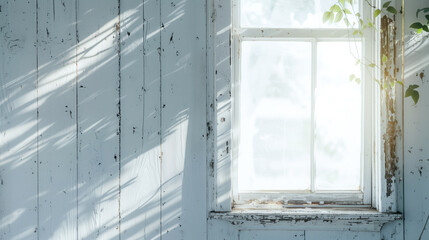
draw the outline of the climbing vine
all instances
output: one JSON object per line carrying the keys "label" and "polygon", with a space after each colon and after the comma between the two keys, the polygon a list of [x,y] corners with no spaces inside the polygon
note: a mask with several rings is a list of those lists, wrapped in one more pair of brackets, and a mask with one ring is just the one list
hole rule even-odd
{"label": "climbing vine", "polygon": [[[363,64],[369,68],[376,68],[380,70],[382,74],[381,80],[373,77],[374,81],[378,83],[383,90],[387,90],[387,87],[394,88],[395,84],[399,84],[403,86],[404,83],[397,78],[397,72],[399,68],[396,67],[396,45],[394,42],[396,35],[395,19],[397,14],[402,14],[402,8],[398,11],[395,7],[391,5],[391,1],[386,2],[379,8],[373,5],[369,0],[365,0],[365,4],[372,8],[373,12],[372,16],[364,16],[354,8],[354,0],[339,0],[332,5],[328,11],[323,13],[323,23],[338,23],[343,21],[349,31],[349,38],[356,38],[364,36],[364,32],[368,27],[381,35],[381,47],[380,66],[367,58],[362,59],[357,51],[354,55],[357,64]],[[417,21],[411,24],[410,28],[415,29],[418,35],[423,32],[429,32],[429,13],[429,8],[417,9],[416,18],[418,18],[420,13],[425,14],[426,22]],[[416,105],[419,99],[419,93],[417,89],[419,85],[414,84],[409,86],[405,92],[405,97],[411,97]],[[360,79],[355,76],[355,74],[350,74],[350,81],[354,81],[360,84]],[[381,18],[380,29],[376,23],[377,18]]]}

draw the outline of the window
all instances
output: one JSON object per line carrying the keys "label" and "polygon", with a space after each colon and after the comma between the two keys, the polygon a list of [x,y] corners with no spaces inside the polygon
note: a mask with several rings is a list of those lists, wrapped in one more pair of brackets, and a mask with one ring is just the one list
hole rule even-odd
{"label": "window", "polygon": [[[372,92],[372,84],[368,79],[371,74],[365,71],[357,61],[361,57],[372,58],[372,42],[363,38],[353,38],[350,29],[342,22],[331,25],[322,23],[322,15],[336,0],[277,1],[255,0],[235,0],[233,4],[232,27],[232,141],[232,190],[235,207],[246,206],[253,204],[281,203],[288,205],[371,205],[371,173],[373,136],[372,131],[373,108],[368,100]],[[368,10],[363,9],[363,3],[355,3],[353,9],[367,15]],[[349,81],[351,73],[356,77],[352,79],[360,83]]]}
{"label": "window", "polygon": [[[380,76],[380,72],[375,68],[359,69],[349,55],[360,51],[361,57],[380,65],[380,37],[367,27],[362,38],[353,38],[349,44],[349,31],[342,24],[331,25],[321,23],[322,12],[329,8],[333,1],[309,0],[302,1],[282,0],[210,0],[208,6],[208,36],[207,129],[208,179],[210,208],[214,215],[234,219],[242,212],[255,206],[278,209],[287,206],[336,206],[340,205],[376,208],[380,212],[396,212],[399,207],[396,196],[401,194],[401,177],[388,172],[382,135],[388,130],[386,124],[387,113],[386,104],[379,86],[370,78]],[[364,18],[373,16],[374,8],[362,8],[369,2],[378,9],[384,4],[383,0],[357,1],[355,6]],[[396,110],[402,115],[400,101],[403,95],[398,87]],[[350,73],[360,76],[360,84],[348,81]],[[349,179],[349,174],[343,174],[353,165],[353,177]],[[355,114],[351,121],[341,119],[349,117],[347,111]],[[260,170],[272,171],[269,175],[261,176]],[[396,144],[401,146],[402,138],[397,138]],[[303,162],[292,162],[292,157]],[[338,135],[346,140],[338,141]],[[397,148],[399,157],[402,150]]]}

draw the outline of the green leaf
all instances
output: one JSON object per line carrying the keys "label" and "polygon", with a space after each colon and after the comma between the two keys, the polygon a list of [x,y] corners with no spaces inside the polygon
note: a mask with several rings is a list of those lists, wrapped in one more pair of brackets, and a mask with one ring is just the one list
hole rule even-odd
{"label": "green leaf", "polygon": [[348,28],[350,25],[350,23],[347,18],[342,19],[344,20],[344,22]]}
{"label": "green leaf", "polygon": [[409,85],[408,89],[407,90],[409,89],[414,90],[420,87],[418,86],[420,85],[412,84],[414,85]]}
{"label": "green leaf", "polygon": [[360,59],[358,59],[355,64],[355,65],[359,65],[360,63]]}
{"label": "green leaf", "polygon": [[340,5],[339,7],[336,3],[335,5],[331,6],[330,11],[333,12],[341,12],[341,10]]}
{"label": "green leaf", "polygon": [[352,80],[355,79],[355,75],[353,74],[351,74],[349,78],[350,81],[354,81]]}
{"label": "green leaf", "polygon": [[333,23],[334,19],[334,15],[336,14],[332,13],[331,14],[329,19],[330,23]]}
{"label": "green leaf", "polygon": [[396,14],[397,14],[397,12],[396,8],[395,8],[391,6],[389,6],[389,8],[388,6],[386,10],[391,13]]}
{"label": "green leaf", "polygon": [[423,28],[421,28],[417,30],[417,34],[421,34],[423,30]]}
{"label": "green leaf", "polygon": [[374,28],[373,24],[370,20],[368,23],[368,25],[370,28]]}
{"label": "green leaf", "polygon": [[417,104],[419,99],[419,92],[414,90],[415,91],[413,91],[411,96],[415,104]]}
{"label": "green leaf", "polygon": [[406,91],[405,93],[405,97],[409,97],[411,96],[415,104],[417,104],[419,99],[419,92],[415,90],[415,89],[419,87],[418,85],[410,85]]}
{"label": "green leaf", "polygon": [[381,11],[380,9],[376,9],[374,13],[374,18],[375,18],[380,15]]}
{"label": "green leaf", "polygon": [[382,62],[385,63],[388,61],[388,57],[387,56],[383,54],[382,58]]}
{"label": "green leaf", "polygon": [[352,14],[352,12],[348,9],[345,8],[344,10],[345,14]]}
{"label": "green leaf", "polygon": [[429,29],[427,25],[423,25],[422,29],[427,32],[429,32]]}
{"label": "green leaf", "polygon": [[395,82],[401,85],[404,86],[403,82],[401,81],[397,81]]}
{"label": "green leaf", "polygon": [[344,7],[345,3],[345,0],[339,0],[339,1]]}
{"label": "green leaf", "polygon": [[411,23],[410,28],[419,29],[423,27],[423,26],[420,22],[416,22],[412,24]]}
{"label": "green leaf", "polygon": [[359,33],[359,30],[356,30],[351,34],[356,35]]}
{"label": "green leaf", "polygon": [[359,12],[355,14],[356,17],[360,17],[361,16]]}
{"label": "green leaf", "polygon": [[386,83],[385,81],[382,87],[382,89],[386,89],[388,85],[387,81]]}
{"label": "green leaf", "polygon": [[392,81],[390,82],[391,88],[394,88],[395,84],[395,81]]}
{"label": "green leaf", "polygon": [[391,1],[389,1],[383,4],[383,8],[386,8],[390,5]]}
{"label": "green leaf", "polygon": [[355,82],[359,84],[360,84],[361,81],[360,78],[355,78]]}
{"label": "green leaf", "polygon": [[323,15],[323,23],[326,23],[330,18],[330,16],[332,13],[328,11],[326,11]]}
{"label": "green leaf", "polygon": [[373,63],[372,63],[368,65],[369,67],[373,68],[377,65]]}
{"label": "green leaf", "polygon": [[343,13],[342,12],[338,12],[336,15],[334,22],[336,23],[340,21],[341,21],[341,20],[343,17]]}

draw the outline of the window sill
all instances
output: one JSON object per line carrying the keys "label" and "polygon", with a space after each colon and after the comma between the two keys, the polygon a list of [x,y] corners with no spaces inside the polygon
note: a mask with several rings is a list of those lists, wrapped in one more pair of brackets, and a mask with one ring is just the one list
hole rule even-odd
{"label": "window sill", "polygon": [[380,231],[381,227],[386,223],[402,219],[402,215],[398,213],[381,213],[374,209],[368,208],[307,208],[295,209],[263,210],[234,210],[230,212],[210,212],[210,219],[227,221],[234,225],[250,228],[286,229],[319,230],[340,230],[363,231]]}

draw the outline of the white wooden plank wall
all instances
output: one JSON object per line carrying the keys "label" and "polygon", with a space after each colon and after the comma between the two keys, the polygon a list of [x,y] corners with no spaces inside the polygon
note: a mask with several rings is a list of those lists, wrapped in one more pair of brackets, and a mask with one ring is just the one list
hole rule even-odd
{"label": "white wooden plank wall", "polygon": [[37,11],[38,52],[37,56],[38,66],[38,127],[39,131],[38,138],[39,179],[38,183],[39,201],[39,239],[64,239],[77,237],[77,184],[77,178],[76,123],[77,119],[76,102],[76,89],[75,85],[76,75],[75,47],[76,43],[76,26],[74,22],[76,18],[75,6],[73,1],[67,2],[54,2],[50,0],[39,0]]}
{"label": "white wooden plank wall", "polygon": [[244,230],[239,232],[239,239],[242,240],[257,240],[261,239],[280,240],[305,240],[305,236],[304,231],[291,231],[267,230]]}
{"label": "white wooden plank wall", "polygon": [[0,151],[0,232],[0,239],[37,239],[38,229],[38,167],[38,143],[37,138],[38,126],[37,75],[37,23],[36,3],[32,1],[2,1],[0,17],[1,48],[0,75]]}
{"label": "white wooden plank wall", "polygon": [[[0,239],[202,239],[206,237],[206,214],[205,112],[206,52],[205,3],[197,1],[162,2],[158,0],[122,1],[118,0],[64,1],[57,0],[15,1],[0,2],[1,32],[1,90],[0,94],[1,124],[0,153],[1,179],[0,206],[1,212]],[[191,25],[200,22],[196,27]]]}
{"label": "white wooden plank wall", "polygon": [[[207,220],[208,204],[206,150],[207,116],[220,117],[206,112],[211,103],[206,102],[208,90],[214,108],[222,106],[217,90],[222,91],[229,97],[227,72],[217,72],[216,83],[207,84],[207,76],[216,75],[216,71],[229,65],[228,59],[219,59],[207,52],[207,43],[229,52],[229,16],[222,13],[225,0],[209,2],[192,0],[179,1],[147,0],[44,0],[26,1],[2,0],[0,7],[0,239],[232,239],[302,239],[306,240],[335,239],[391,239],[400,240],[429,239],[427,222],[429,211],[427,181],[429,177],[427,113],[429,87],[427,58],[428,46],[427,35],[421,35],[420,44],[413,44],[414,37],[407,28],[406,84],[421,84],[419,105],[414,105],[409,98],[405,99],[405,123],[404,201],[400,203],[405,214],[405,220],[387,224],[381,232],[319,231],[308,229],[285,230],[279,225],[271,229],[261,225],[250,229],[219,220]],[[418,8],[427,7],[427,0],[407,1],[408,22]],[[223,17],[222,26],[207,27],[206,9],[210,9],[212,18]],[[220,198],[213,200],[213,207],[218,210],[229,209],[229,203]],[[206,62],[207,53],[217,65],[208,68]],[[219,120],[208,119],[212,132]],[[229,194],[228,186],[223,186],[217,193]],[[209,146],[214,151],[221,151],[223,146]],[[211,181],[225,181],[226,176]]]}
{"label": "white wooden plank wall", "polygon": [[123,93],[121,101],[121,166],[121,235],[122,239],[160,239],[160,215],[161,211],[160,200],[161,193],[160,182],[160,130],[160,56],[158,52],[160,45],[160,37],[159,28],[160,24],[159,1],[155,0],[146,1],[121,1],[121,69],[122,83],[121,92]]}
{"label": "white wooden plank wall", "polygon": [[77,84],[78,90],[78,163],[78,239],[116,239],[119,235],[120,191],[119,187],[120,153],[119,149],[120,137],[120,102],[119,98],[120,92],[119,55],[119,16],[118,1],[110,0],[78,0],[77,5],[77,27],[78,41],[77,60],[78,80]]}
{"label": "white wooden plank wall", "polygon": [[206,202],[206,140],[205,136],[206,102],[205,88],[206,76],[206,34],[205,29],[206,7],[204,1],[188,1],[175,0],[171,1],[161,1],[161,44],[160,48],[161,62],[161,165],[162,172],[161,223],[162,239],[202,239],[206,237],[206,217],[207,213]]}
{"label": "white wooden plank wall", "polygon": [[[417,35],[411,33],[413,32],[406,23],[405,53],[405,72],[406,86],[413,84],[419,85],[420,98],[417,105],[414,104],[411,98],[406,98],[405,103],[404,118],[405,144],[404,149],[405,153],[404,162],[404,216],[405,220],[403,226],[405,239],[420,239],[424,240],[429,239],[429,143],[428,139],[429,135],[428,123],[429,111],[429,33]],[[429,7],[429,1],[425,0],[416,0],[414,1],[405,1],[406,7],[406,22],[409,23],[415,22],[416,10]],[[424,18],[420,12],[419,19],[422,23]]]}

